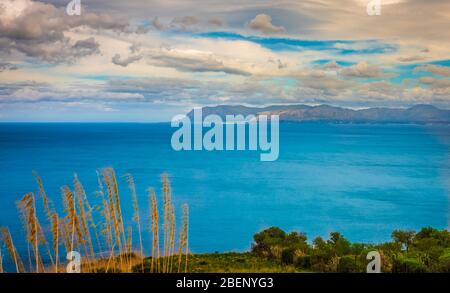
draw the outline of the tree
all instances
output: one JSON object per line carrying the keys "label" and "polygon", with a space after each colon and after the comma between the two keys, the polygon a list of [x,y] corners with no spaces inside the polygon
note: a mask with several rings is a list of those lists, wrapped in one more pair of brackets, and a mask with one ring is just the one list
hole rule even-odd
{"label": "tree", "polygon": [[258,254],[266,256],[273,257],[272,251],[274,247],[282,247],[286,237],[286,233],[278,227],[271,227],[253,235],[254,241],[252,245],[252,251]]}
{"label": "tree", "polygon": [[394,230],[392,233],[392,237],[394,241],[400,244],[406,248],[406,252],[408,252],[409,248],[413,241],[415,236],[415,232],[414,231]]}
{"label": "tree", "polygon": [[351,245],[349,241],[342,236],[343,235],[338,232],[331,232],[330,235],[329,245],[333,248],[335,256],[336,255],[341,256],[350,253],[351,249],[350,248]]}

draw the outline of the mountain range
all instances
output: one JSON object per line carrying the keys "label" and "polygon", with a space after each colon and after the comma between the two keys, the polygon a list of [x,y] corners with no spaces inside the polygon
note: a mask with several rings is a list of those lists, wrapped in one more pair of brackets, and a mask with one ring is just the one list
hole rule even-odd
{"label": "mountain range", "polygon": [[[225,115],[243,115],[245,116],[253,114],[279,115],[281,121],[290,121],[294,122],[313,121],[358,123],[450,123],[450,110],[440,109],[431,105],[419,104],[406,109],[398,108],[386,108],[382,107],[362,109],[357,110],[327,105],[310,106],[308,105],[299,104],[295,105],[275,105],[264,107],[250,107],[239,105],[221,105],[210,107],[202,107],[203,117],[210,114],[214,114],[218,115],[225,120]],[[193,116],[193,109],[187,114],[191,119]]]}

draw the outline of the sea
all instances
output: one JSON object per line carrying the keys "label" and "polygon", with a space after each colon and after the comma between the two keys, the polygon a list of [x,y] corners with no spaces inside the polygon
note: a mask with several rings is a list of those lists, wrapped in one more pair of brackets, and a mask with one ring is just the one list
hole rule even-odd
{"label": "sea", "polygon": [[[310,242],[317,236],[327,238],[330,232],[338,231],[351,241],[358,242],[379,243],[390,239],[392,231],[396,229],[416,230],[426,226],[442,229],[449,227],[450,167],[450,125],[304,123],[280,123],[280,151],[278,161],[262,162],[258,151],[174,151],[171,146],[171,136],[176,129],[165,123],[1,123],[0,128],[0,226],[8,226],[20,254],[27,255],[26,235],[15,203],[26,193],[39,191],[32,172],[36,171],[42,179],[47,194],[62,214],[61,186],[73,187],[73,177],[76,173],[85,188],[91,204],[98,202],[97,170],[112,166],[117,173],[121,204],[126,226],[134,225],[132,198],[124,176],[129,173],[134,177],[141,215],[145,252],[150,253],[150,227],[149,204],[147,189],[153,187],[161,201],[161,173],[169,174],[178,228],[181,224],[182,206],[185,202],[189,207],[189,246],[192,253],[243,251],[251,249],[253,234],[266,228],[276,225],[286,231],[305,232]],[[38,208],[41,225],[48,231],[49,225],[42,210]],[[138,238],[134,227],[133,243],[136,247]],[[96,219],[101,226],[101,217]]]}

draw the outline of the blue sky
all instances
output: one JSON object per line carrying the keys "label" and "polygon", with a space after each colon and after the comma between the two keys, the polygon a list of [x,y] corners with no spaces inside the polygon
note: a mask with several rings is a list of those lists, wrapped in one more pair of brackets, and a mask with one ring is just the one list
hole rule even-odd
{"label": "blue sky", "polygon": [[0,0],[0,99],[0,121],[169,121],[172,116],[189,111],[192,107],[222,104],[238,104],[258,106],[297,103],[315,104],[322,103],[355,108],[376,106],[405,107],[422,103],[450,109],[450,37],[448,29],[450,5],[448,1],[390,0],[382,1],[381,16],[369,16],[366,12],[366,0],[320,1],[246,1],[190,0],[146,1],[80,0],[83,6],[81,16],[68,16],[64,10],[69,0],[38,1],[26,0]]}

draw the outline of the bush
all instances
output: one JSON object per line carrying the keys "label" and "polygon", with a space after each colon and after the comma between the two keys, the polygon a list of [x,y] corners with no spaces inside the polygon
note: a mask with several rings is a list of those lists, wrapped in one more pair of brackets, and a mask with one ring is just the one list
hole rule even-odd
{"label": "bush", "polygon": [[264,230],[254,235],[254,243],[252,246],[252,251],[260,255],[265,256],[273,257],[271,250],[272,246],[278,246],[282,244],[286,236],[285,232],[279,228],[275,227],[271,227]]}
{"label": "bush", "polygon": [[312,257],[309,255],[306,255],[298,257],[296,265],[297,265],[297,267],[305,269],[310,269],[312,264]]}
{"label": "bush", "polygon": [[439,257],[438,261],[439,271],[445,273],[450,273],[450,249],[446,249],[443,254]]}
{"label": "bush", "polygon": [[289,248],[285,249],[284,249],[281,254],[281,260],[282,264],[292,264],[294,263],[295,249]]}
{"label": "bush", "polygon": [[417,259],[413,258],[402,257],[394,260],[392,270],[393,273],[423,273],[427,272],[427,268],[422,262]]}
{"label": "bush", "polygon": [[358,266],[356,261],[354,257],[350,256],[344,256],[340,258],[339,261],[337,268],[337,272],[342,273],[354,273],[358,272]]}

